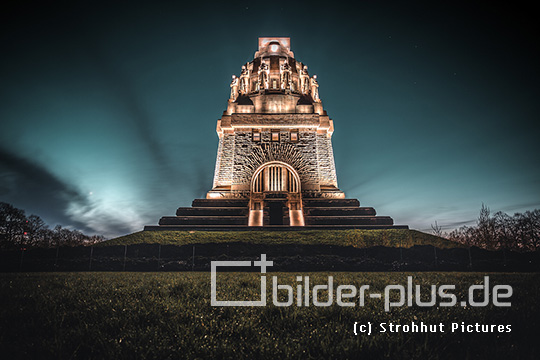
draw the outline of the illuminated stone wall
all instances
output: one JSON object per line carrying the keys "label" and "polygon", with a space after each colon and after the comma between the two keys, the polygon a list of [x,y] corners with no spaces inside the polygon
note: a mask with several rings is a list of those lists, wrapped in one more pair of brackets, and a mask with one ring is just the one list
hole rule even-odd
{"label": "illuminated stone wall", "polygon": [[317,157],[319,173],[320,185],[323,186],[333,186],[337,187],[337,179],[334,160],[333,151],[332,147],[331,140],[326,134],[320,135],[320,133],[317,137]]}
{"label": "illuminated stone wall", "polygon": [[[290,141],[291,129],[275,129],[255,128],[261,135],[261,141],[253,141],[253,133],[251,129],[242,129],[230,134],[225,134],[220,138],[216,163],[216,169],[214,181],[214,188],[231,186],[231,190],[238,191],[248,191],[252,175],[257,168],[267,162],[274,161],[281,161],[291,165],[300,175],[302,190],[319,191],[321,186],[332,186],[337,188],[337,181],[331,139],[325,134],[317,134],[316,128],[298,130],[298,141]],[[276,142],[271,140],[271,132],[280,132],[280,141]]]}

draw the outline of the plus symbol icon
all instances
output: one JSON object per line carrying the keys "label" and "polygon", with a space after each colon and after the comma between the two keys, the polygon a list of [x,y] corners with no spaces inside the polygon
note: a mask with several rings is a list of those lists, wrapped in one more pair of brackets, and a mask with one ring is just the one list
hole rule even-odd
{"label": "plus symbol icon", "polygon": [[266,261],[266,254],[261,254],[261,260],[259,261],[254,261],[254,266],[260,266],[261,268],[261,273],[266,273],[266,267],[274,266],[273,265],[273,261]]}

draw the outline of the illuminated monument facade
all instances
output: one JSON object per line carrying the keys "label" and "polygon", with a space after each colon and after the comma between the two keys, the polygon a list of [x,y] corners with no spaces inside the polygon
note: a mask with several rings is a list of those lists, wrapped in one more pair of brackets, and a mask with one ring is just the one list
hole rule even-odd
{"label": "illuminated monument facade", "polygon": [[161,219],[158,226],[147,226],[147,230],[166,229],[259,227],[263,226],[300,227],[395,228],[391,217],[377,216],[373,207],[360,207],[357,199],[347,199],[338,186],[331,139],[334,127],[321,102],[316,75],[310,76],[306,65],[295,59],[290,47],[290,38],[278,37],[259,38],[259,46],[252,61],[243,65],[239,77],[233,75],[227,108],[217,123],[219,142],[212,189],[207,194],[206,199],[195,199],[192,207],[178,208],[176,216],[166,216]]}

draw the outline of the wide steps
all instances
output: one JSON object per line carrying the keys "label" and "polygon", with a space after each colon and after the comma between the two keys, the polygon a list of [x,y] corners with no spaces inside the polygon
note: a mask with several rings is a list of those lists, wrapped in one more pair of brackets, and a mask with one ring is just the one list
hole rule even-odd
{"label": "wide steps", "polygon": [[386,216],[305,216],[305,226],[320,225],[352,225],[350,226],[359,225],[393,225],[393,218]]}
{"label": "wide steps", "polygon": [[[177,209],[176,216],[165,216],[160,219],[159,226],[151,226],[144,228],[148,230],[169,229],[227,230],[240,229],[252,230],[263,229],[349,229],[353,228],[374,229],[409,228],[405,226],[394,226],[392,217],[385,216],[377,216],[374,207],[360,207],[360,202],[356,199],[308,198],[303,198],[303,210],[305,227],[292,227],[285,225],[276,225],[256,227],[248,227],[249,211],[249,199],[195,199],[190,207],[181,207]],[[265,206],[265,216],[272,216],[270,207]],[[284,219],[289,215],[283,208]],[[271,202],[272,198],[267,200]]]}
{"label": "wide steps", "polygon": [[185,231],[189,230],[200,231],[295,231],[318,230],[335,230],[358,229],[374,230],[387,229],[408,229],[408,226],[404,225],[322,225],[300,226],[275,225],[263,226],[230,225],[229,225],[161,225],[157,226],[145,226],[144,231],[160,231],[164,230],[175,231]]}
{"label": "wide steps", "polygon": [[245,207],[181,207],[177,209],[176,214],[178,216],[248,216],[249,211],[247,206]]}
{"label": "wide steps", "polygon": [[376,212],[374,208],[370,207],[304,207],[304,212],[305,216],[375,216]]}
{"label": "wide steps", "polygon": [[303,198],[303,208],[310,207],[350,207],[357,208],[360,206],[360,202],[356,199],[336,199],[314,198],[313,199],[307,198]]}
{"label": "wide steps", "polygon": [[192,203],[192,207],[244,207],[248,207],[249,203],[249,199],[195,199]]}
{"label": "wide steps", "polygon": [[247,226],[248,222],[248,216],[221,216],[217,217],[207,216],[165,216],[160,219],[159,223],[160,227],[162,225],[238,225]]}

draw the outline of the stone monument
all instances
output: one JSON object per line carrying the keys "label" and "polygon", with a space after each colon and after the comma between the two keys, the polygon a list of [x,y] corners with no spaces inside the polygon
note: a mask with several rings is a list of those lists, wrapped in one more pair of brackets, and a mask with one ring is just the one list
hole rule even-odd
{"label": "stone monument", "polygon": [[393,228],[408,228],[393,225],[393,218],[377,215],[372,207],[360,207],[357,199],[347,199],[338,186],[332,144],[334,124],[324,109],[319,94],[319,86],[316,75],[310,77],[306,65],[296,59],[290,48],[290,37],[261,37],[253,60],[243,65],[240,76],[233,75],[230,98],[222,117],[216,122],[219,141],[212,189],[207,194],[206,199],[195,199],[191,207],[179,207],[175,216],[162,217],[158,226],[146,226],[145,230],[189,229],[324,228],[361,228],[370,229]]}

